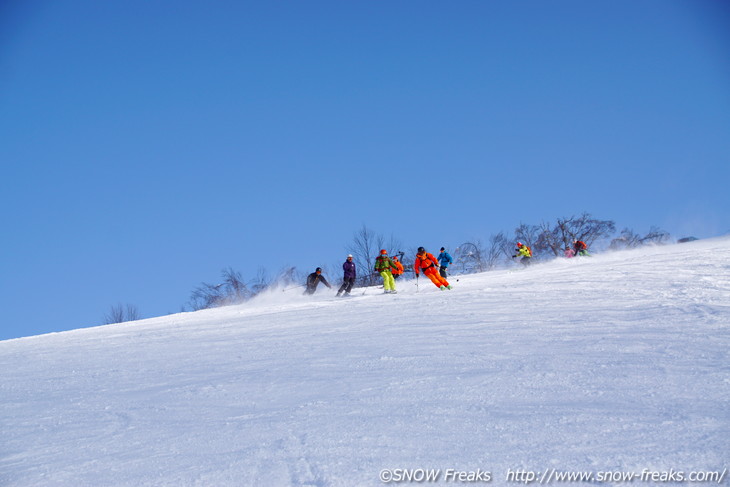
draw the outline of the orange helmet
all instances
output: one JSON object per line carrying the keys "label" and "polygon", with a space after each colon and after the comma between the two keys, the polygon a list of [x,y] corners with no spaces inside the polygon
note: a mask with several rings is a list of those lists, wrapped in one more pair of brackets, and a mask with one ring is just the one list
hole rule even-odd
{"label": "orange helmet", "polygon": [[381,255],[387,255],[387,251],[384,249],[383,248],[380,252]]}
{"label": "orange helmet", "polygon": [[520,242],[517,242],[517,247],[521,247],[524,245]]}

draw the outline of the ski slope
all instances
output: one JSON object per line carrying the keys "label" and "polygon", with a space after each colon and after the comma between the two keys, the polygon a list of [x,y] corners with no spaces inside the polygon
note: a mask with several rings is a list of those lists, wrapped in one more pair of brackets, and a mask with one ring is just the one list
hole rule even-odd
{"label": "ski slope", "polygon": [[601,485],[620,485],[619,475],[635,474],[633,484],[652,485],[650,473],[705,473],[703,483],[728,485],[730,453],[730,238],[722,238],[545,263],[526,268],[450,278],[455,289],[441,292],[426,280],[398,282],[398,295],[386,295],[374,288],[354,290],[358,296],[342,299],[326,288],[307,298],[299,291],[274,291],[242,305],[0,342],[0,486],[377,486],[432,475],[431,485],[506,485],[557,479],[560,474],[582,472]]}

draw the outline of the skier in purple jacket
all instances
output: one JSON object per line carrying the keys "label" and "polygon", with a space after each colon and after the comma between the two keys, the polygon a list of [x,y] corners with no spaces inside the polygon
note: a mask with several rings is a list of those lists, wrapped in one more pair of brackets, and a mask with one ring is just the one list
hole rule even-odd
{"label": "skier in purple jacket", "polygon": [[337,296],[341,296],[344,291],[344,296],[349,296],[355,281],[356,277],[356,267],[352,255],[348,255],[346,260],[343,264],[343,268],[344,272],[343,282],[337,293]]}

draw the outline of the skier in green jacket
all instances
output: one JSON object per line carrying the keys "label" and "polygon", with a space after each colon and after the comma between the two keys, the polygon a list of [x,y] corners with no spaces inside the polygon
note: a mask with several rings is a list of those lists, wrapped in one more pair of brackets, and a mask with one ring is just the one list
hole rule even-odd
{"label": "skier in green jacket", "polygon": [[392,274],[392,271],[397,269],[396,264],[389,258],[387,251],[384,249],[380,251],[380,255],[376,258],[375,267],[375,272],[379,273],[383,279],[384,289],[384,293],[397,293],[395,286],[395,280]]}
{"label": "skier in green jacket", "polygon": [[530,247],[519,242],[518,241],[516,250],[516,254],[512,256],[514,258],[521,257],[520,262],[526,267],[529,265],[532,257],[532,252]]}

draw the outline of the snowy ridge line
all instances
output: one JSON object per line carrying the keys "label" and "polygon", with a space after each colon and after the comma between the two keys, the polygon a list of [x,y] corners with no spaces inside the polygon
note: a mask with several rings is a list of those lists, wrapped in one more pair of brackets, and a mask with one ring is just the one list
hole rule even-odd
{"label": "snowy ridge line", "polygon": [[[611,262],[627,264],[639,262],[647,256],[666,253],[670,254],[691,252],[695,249],[702,249],[709,245],[724,248],[722,244],[730,242],[730,236],[723,236],[686,243],[657,246],[650,246],[618,251],[610,251],[587,258],[575,258],[571,259],[557,258],[536,264],[527,269],[516,268],[489,271],[482,273],[450,276],[450,279],[459,279],[459,285],[454,289],[463,289],[463,283],[482,277],[492,277],[486,281],[495,281],[487,289],[494,289],[502,279],[508,280],[541,279],[547,277],[534,272],[542,271],[555,278],[570,277],[577,268]],[[292,289],[304,288],[301,286],[290,289],[273,288],[242,304],[189,312],[185,312],[169,315],[116,324],[92,326],[60,332],[51,333],[39,336],[55,335],[69,333],[85,333],[90,330],[107,327],[117,328],[174,321],[176,317],[186,317],[192,314],[225,314],[232,310],[241,315],[249,314],[276,313],[289,310],[306,309],[315,304],[329,301],[322,290],[311,296],[306,296],[301,292],[291,292]],[[411,294],[415,285],[415,279],[397,281],[398,294]],[[361,297],[384,294],[377,291],[378,286],[353,289],[353,297]],[[439,291],[424,277],[417,294],[429,294]],[[32,336],[10,339],[4,341],[24,340],[36,338]],[[564,274],[557,270],[564,269]],[[358,295],[363,290],[365,295]]]}

